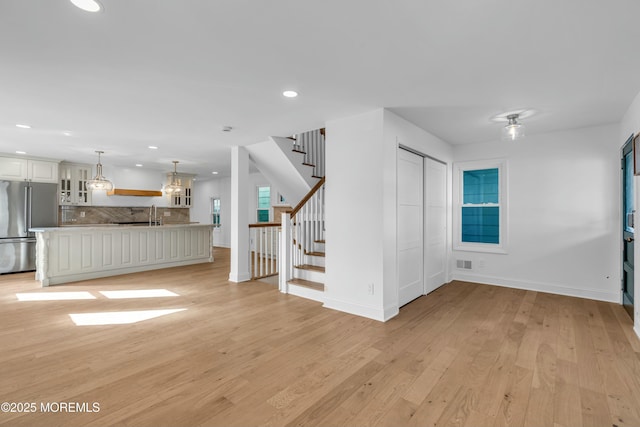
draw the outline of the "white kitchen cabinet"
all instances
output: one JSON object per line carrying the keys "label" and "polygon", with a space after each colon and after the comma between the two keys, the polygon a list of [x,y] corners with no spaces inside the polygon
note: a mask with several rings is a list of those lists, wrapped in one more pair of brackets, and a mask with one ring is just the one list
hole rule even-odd
{"label": "white kitchen cabinet", "polygon": [[0,179],[4,179],[17,181],[28,180],[35,182],[54,183],[58,183],[58,163],[51,161],[35,160],[20,158],[4,157],[0,157]]}
{"label": "white kitchen cabinet", "polygon": [[36,233],[36,278],[44,286],[130,273],[213,261],[211,234],[212,224],[173,224],[162,226],[118,226],[68,227],[33,229]]}
{"label": "white kitchen cabinet", "polygon": [[87,189],[87,181],[91,179],[92,165],[66,163],[64,162],[60,164],[59,184],[59,201],[60,205],[91,205],[91,191]]}
{"label": "white kitchen cabinet", "polygon": [[0,157],[0,179],[13,180],[23,180],[27,179],[27,159],[17,158],[4,157]]}
{"label": "white kitchen cabinet", "polygon": [[[171,207],[182,207],[191,208],[193,201],[193,181],[194,175],[186,174],[177,174],[177,178],[179,183],[183,188],[181,192],[177,194],[170,194],[169,197]],[[167,175],[167,184],[171,183],[171,181],[173,174],[171,173]]]}
{"label": "white kitchen cabinet", "polygon": [[33,160],[28,160],[27,163],[28,179],[34,182],[53,183],[58,183],[58,176],[59,164],[56,162]]}

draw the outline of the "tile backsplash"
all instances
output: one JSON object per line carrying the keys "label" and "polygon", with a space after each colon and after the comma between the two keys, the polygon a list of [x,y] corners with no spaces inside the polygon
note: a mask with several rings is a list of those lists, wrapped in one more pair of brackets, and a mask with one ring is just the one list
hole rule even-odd
{"label": "tile backsplash", "polygon": [[[59,212],[58,219],[59,225],[109,224],[112,223],[135,222],[144,222],[149,221],[149,207],[123,207],[89,206],[59,206]],[[178,224],[190,222],[190,212],[189,208],[175,208],[157,207],[157,218],[164,224]],[[169,216],[165,216],[165,212],[169,212]]]}

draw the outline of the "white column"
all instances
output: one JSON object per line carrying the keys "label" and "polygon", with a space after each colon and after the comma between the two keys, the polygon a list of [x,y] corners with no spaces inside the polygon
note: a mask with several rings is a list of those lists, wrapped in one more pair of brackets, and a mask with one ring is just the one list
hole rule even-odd
{"label": "white column", "polygon": [[249,175],[249,159],[247,150],[243,147],[236,146],[231,149],[231,241],[231,252],[229,281],[236,282],[250,281],[249,256],[248,200],[250,196]]}

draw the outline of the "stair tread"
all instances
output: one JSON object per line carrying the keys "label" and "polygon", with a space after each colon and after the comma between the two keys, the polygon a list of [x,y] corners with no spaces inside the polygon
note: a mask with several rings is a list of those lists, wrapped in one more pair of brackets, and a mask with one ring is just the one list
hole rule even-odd
{"label": "stair tread", "polygon": [[312,265],[306,264],[302,264],[304,265],[298,265],[294,267],[300,269],[304,270],[308,270],[322,272],[324,273],[325,271],[325,267]]}
{"label": "stair tread", "polygon": [[318,243],[325,243],[325,240],[316,240],[313,242]]}
{"label": "stair tread", "polygon": [[311,256],[325,257],[326,256],[325,252],[317,251],[313,251],[309,252],[306,252],[306,255]]}
{"label": "stair tread", "polygon": [[311,281],[308,280],[295,278],[288,281],[289,284],[292,284],[309,288],[320,291],[324,292],[324,284],[322,283]]}

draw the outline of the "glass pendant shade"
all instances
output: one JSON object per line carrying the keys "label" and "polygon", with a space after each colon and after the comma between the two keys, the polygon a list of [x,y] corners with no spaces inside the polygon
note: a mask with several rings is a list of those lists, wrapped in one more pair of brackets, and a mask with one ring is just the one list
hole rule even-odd
{"label": "glass pendant shade", "polygon": [[514,141],[522,138],[525,136],[524,127],[522,124],[517,121],[519,114],[515,114],[507,116],[508,124],[503,128],[502,133],[502,140]]}
{"label": "glass pendant shade", "polygon": [[180,193],[182,191],[182,187],[179,179],[177,176],[177,167],[178,161],[173,161],[174,165],[174,171],[172,174],[171,180],[170,184],[166,185],[164,188],[165,193],[172,194]]}
{"label": "glass pendant shade", "polygon": [[100,162],[100,156],[104,151],[96,151],[99,157],[98,162],[96,168],[96,176],[92,179],[88,180],[86,184],[88,190],[104,190],[108,191],[113,190],[114,187],[112,182],[103,176],[102,171],[102,166]]}

